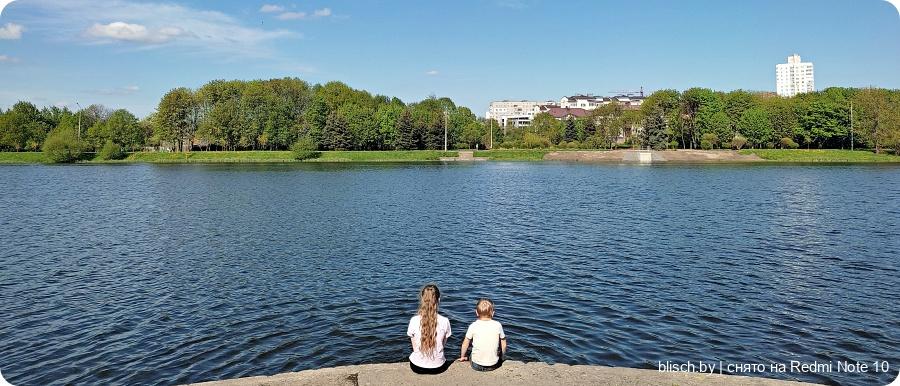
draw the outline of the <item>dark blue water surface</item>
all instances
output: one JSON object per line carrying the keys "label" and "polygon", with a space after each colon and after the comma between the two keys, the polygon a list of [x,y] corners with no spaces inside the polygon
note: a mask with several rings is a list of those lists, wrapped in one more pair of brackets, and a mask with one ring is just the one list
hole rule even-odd
{"label": "dark blue water surface", "polygon": [[660,362],[788,363],[792,360],[823,363],[888,361],[891,373],[754,373],[749,375],[841,384],[886,384],[895,377],[900,363],[900,168],[887,166],[676,166],[653,167],[538,163],[491,163],[464,165],[336,165],[0,166],[0,305],[0,372],[14,385],[176,384],[292,371],[338,365],[403,361],[409,351],[406,324],[415,311],[417,287],[434,280],[443,289],[441,312],[450,318],[454,332],[447,355],[455,356],[478,296],[493,297],[510,341],[509,357],[516,360],[656,368]]}

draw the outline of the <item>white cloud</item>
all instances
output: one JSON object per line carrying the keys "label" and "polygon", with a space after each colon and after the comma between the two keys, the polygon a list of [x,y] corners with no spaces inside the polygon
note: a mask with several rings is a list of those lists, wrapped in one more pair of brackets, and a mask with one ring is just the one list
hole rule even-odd
{"label": "white cloud", "polygon": [[105,40],[116,40],[145,43],[154,44],[161,44],[172,40],[184,34],[183,30],[177,27],[165,27],[155,30],[150,30],[146,26],[138,24],[131,24],[123,22],[115,22],[107,24],[102,24],[96,23],[85,32],[89,37]]}
{"label": "white cloud", "polygon": [[296,33],[282,29],[268,29],[261,26],[246,25],[234,17],[217,11],[199,9],[179,4],[148,2],[129,0],[117,0],[101,5],[92,0],[32,0],[41,11],[29,21],[40,28],[57,31],[63,40],[70,37],[81,38],[93,43],[107,43],[116,42],[147,47],[179,47],[191,52],[210,52],[231,54],[227,57],[272,57],[272,48],[268,43],[279,39],[301,37]]}
{"label": "white cloud", "polygon": [[315,10],[310,14],[306,12],[284,12],[275,17],[280,20],[305,20],[322,18],[332,16],[332,11],[329,7]]}
{"label": "white cloud", "polygon": [[19,59],[18,58],[5,55],[0,55],[0,63],[15,63],[19,62]]}
{"label": "white cloud", "polygon": [[284,12],[276,17],[280,20],[298,20],[305,19],[308,15],[304,12]]}
{"label": "white cloud", "polygon": [[264,13],[270,13],[281,12],[285,10],[284,6],[276,5],[264,4],[259,10],[259,12]]}
{"label": "white cloud", "polygon": [[6,25],[0,28],[0,40],[13,40],[20,39],[24,30],[25,30],[23,26],[18,24],[12,23],[7,23]]}
{"label": "white cloud", "polygon": [[424,74],[432,76],[440,74],[439,73],[439,71],[435,70],[429,70]]}

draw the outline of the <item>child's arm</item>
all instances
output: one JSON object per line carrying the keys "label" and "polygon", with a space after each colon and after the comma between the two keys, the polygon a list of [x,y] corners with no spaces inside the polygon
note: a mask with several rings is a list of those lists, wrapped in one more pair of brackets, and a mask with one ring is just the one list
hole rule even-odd
{"label": "child's arm", "polygon": [[470,338],[465,338],[462,344],[460,357],[457,361],[463,362],[467,361],[467,357],[466,354],[468,350],[470,342]]}
{"label": "child's arm", "polygon": [[507,350],[507,342],[505,333],[501,324],[499,328],[500,342],[501,350],[501,354],[505,355],[505,354]]}

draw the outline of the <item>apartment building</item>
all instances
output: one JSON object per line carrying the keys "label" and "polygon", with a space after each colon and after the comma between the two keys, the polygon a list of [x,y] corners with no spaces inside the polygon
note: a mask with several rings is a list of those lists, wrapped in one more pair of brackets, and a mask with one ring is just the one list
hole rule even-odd
{"label": "apartment building", "polygon": [[787,63],[776,64],[776,91],[779,96],[788,97],[792,97],[798,94],[811,92],[815,92],[814,73],[814,67],[812,62],[802,62],[799,55],[795,54],[787,58]]}

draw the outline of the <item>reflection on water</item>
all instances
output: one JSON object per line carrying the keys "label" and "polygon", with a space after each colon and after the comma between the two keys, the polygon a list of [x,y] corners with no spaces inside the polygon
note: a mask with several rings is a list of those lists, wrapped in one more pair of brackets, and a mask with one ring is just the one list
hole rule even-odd
{"label": "reflection on water", "polygon": [[[510,339],[510,358],[519,360],[657,368],[657,361],[720,361],[740,363],[885,360],[900,369],[900,324],[897,310],[900,237],[900,169],[894,167],[678,166],[655,167],[539,163],[433,164],[28,166],[0,167],[0,298],[8,316],[0,320],[0,370],[14,384],[171,384],[300,370],[324,366],[404,360],[408,344],[404,326],[416,306],[415,291],[426,281],[436,281],[444,292],[441,308],[459,333],[471,319],[474,299],[491,296]],[[885,384],[890,374],[766,374],[762,376],[848,384]],[[459,347],[461,334],[457,333],[447,347]]]}

